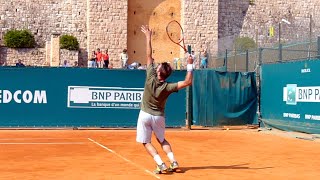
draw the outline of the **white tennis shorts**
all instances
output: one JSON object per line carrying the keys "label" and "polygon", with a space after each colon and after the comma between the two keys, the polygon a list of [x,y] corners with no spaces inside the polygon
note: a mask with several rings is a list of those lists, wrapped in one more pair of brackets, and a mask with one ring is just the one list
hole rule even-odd
{"label": "white tennis shorts", "polygon": [[161,143],[164,141],[165,125],[165,118],[162,116],[155,116],[140,110],[140,111],[137,124],[137,134],[136,141],[140,143],[149,143],[151,142],[152,132],[153,131],[156,137]]}

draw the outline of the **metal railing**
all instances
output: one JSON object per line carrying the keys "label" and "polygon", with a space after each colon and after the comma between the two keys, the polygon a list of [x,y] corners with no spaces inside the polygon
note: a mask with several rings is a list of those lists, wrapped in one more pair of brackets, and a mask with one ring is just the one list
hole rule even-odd
{"label": "metal railing", "polygon": [[280,44],[276,47],[262,47],[255,49],[248,50],[244,52],[242,52],[235,50],[228,50],[226,49],[224,53],[220,52],[220,56],[211,58],[210,68],[218,69],[224,67],[223,69],[230,72],[251,72],[256,71],[259,65],[267,63],[276,63],[290,61],[311,59],[315,59],[320,58],[320,36],[316,41],[307,42],[301,42],[293,44]]}

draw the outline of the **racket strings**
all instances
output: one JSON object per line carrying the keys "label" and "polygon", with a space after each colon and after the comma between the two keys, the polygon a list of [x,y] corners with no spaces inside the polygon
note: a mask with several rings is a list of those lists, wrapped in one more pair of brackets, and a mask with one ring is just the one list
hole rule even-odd
{"label": "racket strings", "polygon": [[167,27],[167,32],[169,36],[169,37],[173,42],[178,43],[182,41],[183,37],[183,32],[179,24],[174,22],[170,23]]}

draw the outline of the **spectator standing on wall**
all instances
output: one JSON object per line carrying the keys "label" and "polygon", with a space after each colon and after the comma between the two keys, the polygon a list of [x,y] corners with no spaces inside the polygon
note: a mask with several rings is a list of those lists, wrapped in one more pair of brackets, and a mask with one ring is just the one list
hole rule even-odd
{"label": "spectator standing on wall", "polygon": [[93,50],[90,57],[88,61],[88,68],[95,68],[96,66],[96,52]]}
{"label": "spectator standing on wall", "polygon": [[122,63],[122,68],[126,68],[127,67],[127,63],[128,59],[127,49],[124,49],[120,55],[120,59]]}
{"label": "spectator standing on wall", "polygon": [[203,69],[207,68],[208,64],[208,55],[206,49],[203,53],[203,55],[201,57],[201,61],[200,68]]}
{"label": "spectator standing on wall", "polygon": [[70,67],[70,65],[67,60],[64,60],[63,65],[62,63],[61,67]]}
{"label": "spectator standing on wall", "polygon": [[193,68],[196,69],[196,62],[197,64],[196,56],[194,51],[191,51],[191,54],[190,54],[193,59]]}
{"label": "spectator standing on wall", "polygon": [[73,67],[79,67],[78,61],[75,61]]}
{"label": "spectator standing on wall", "polygon": [[108,49],[107,50],[106,48],[105,53],[102,54],[102,59],[104,63],[104,66],[103,67],[108,69],[109,64],[109,60]]}
{"label": "spectator standing on wall", "polygon": [[102,60],[102,53],[98,47],[96,54],[96,64],[97,68],[103,68],[103,64],[104,62]]}
{"label": "spectator standing on wall", "polygon": [[21,59],[18,59],[18,62],[16,63],[16,67],[25,67],[25,65],[23,64]]}

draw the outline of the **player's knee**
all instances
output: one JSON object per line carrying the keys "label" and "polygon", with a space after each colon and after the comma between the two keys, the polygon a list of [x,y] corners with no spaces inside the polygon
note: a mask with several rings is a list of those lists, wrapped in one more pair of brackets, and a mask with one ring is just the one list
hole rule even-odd
{"label": "player's knee", "polygon": [[169,143],[165,140],[167,139],[163,139],[161,142],[159,139],[157,139],[160,144],[163,145],[167,144]]}

